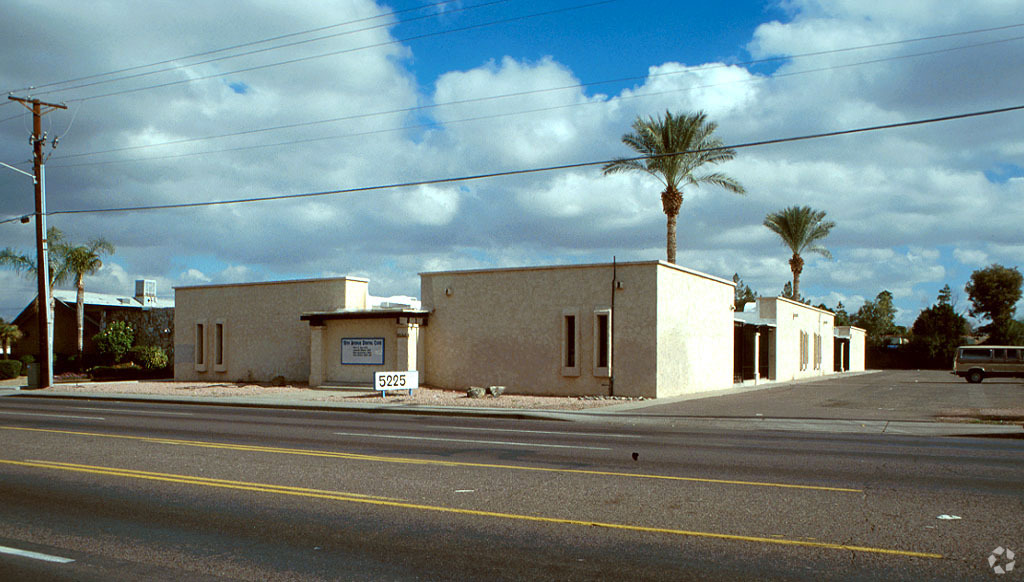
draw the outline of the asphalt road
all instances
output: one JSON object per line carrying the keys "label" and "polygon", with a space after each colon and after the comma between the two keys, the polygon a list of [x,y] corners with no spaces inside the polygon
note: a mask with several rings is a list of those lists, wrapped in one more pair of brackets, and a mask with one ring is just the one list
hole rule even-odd
{"label": "asphalt road", "polygon": [[[36,399],[0,399],[0,579],[37,580],[777,580],[982,580],[995,576],[987,560],[996,546],[1024,552],[1024,440],[1011,440],[678,429],[648,424],[638,427],[539,421]],[[1005,581],[1024,575],[1024,569],[1002,576]]]}

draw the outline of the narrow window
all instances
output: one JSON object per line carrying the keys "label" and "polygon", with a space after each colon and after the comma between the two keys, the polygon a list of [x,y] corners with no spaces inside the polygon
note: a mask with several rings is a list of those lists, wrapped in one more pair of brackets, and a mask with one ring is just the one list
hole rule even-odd
{"label": "narrow window", "polygon": [[576,366],[576,344],[575,340],[576,334],[576,327],[575,316],[568,314],[565,318],[565,334],[566,340],[565,359],[564,366],[568,368],[572,368]]}
{"label": "narrow window", "polygon": [[218,320],[214,322],[213,335],[213,343],[212,347],[213,353],[212,357],[213,361],[214,371],[219,372],[223,372],[227,370],[226,361],[226,356],[225,352],[227,340],[227,332],[226,323],[222,320]]}
{"label": "narrow window", "polygon": [[611,333],[612,315],[610,309],[604,308],[595,309],[593,330],[594,352],[593,361],[594,375],[600,377],[611,377],[612,343]]}
{"label": "narrow window", "polygon": [[597,314],[597,359],[599,368],[607,368],[609,364],[609,318],[607,314]]}
{"label": "narrow window", "polygon": [[195,369],[198,371],[206,371],[207,368],[205,355],[206,345],[205,339],[206,327],[205,321],[196,322],[195,329]]}
{"label": "narrow window", "polygon": [[219,322],[215,324],[214,337],[214,366],[223,366],[224,362],[223,355],[223,336],[224,324]]}
{"label": "narrow window", "polygon": [[579,352],[580,346],[580,321],[578,309],[567,309],[562,312],[561,325],[561,333],[562,337],[561,348],[561,372],[563,376],[580,376]]}

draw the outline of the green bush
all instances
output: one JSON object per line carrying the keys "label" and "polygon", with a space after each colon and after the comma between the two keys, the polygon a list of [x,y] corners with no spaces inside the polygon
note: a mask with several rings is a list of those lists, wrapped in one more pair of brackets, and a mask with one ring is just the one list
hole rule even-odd
{"label": "green bush", "polygon": [[23,371],[27,371],[28,366],[36,361],[33,355],[27,354],[20,357],[19,360],[21,362]]}
{"label": "green bush", "polygon": [[130,325],[122,321],[115,321],[106,326],[106,328],[94,337],[99,352],[107,356],[115,363],[120,363],[131,347],[134,339],[134,330]]}
{"label": "green bush", "polygon": [[149,370],[161,369],[166,368],[169,362],[169,358],[163,349],[158,346],[135,346],[128,352],[134,362]]}
{"label": "green bush", "polygon": [[21,375],[22,363],[18,360],[8,360],[0,360],[0,379],[7,379],[16,378]]}

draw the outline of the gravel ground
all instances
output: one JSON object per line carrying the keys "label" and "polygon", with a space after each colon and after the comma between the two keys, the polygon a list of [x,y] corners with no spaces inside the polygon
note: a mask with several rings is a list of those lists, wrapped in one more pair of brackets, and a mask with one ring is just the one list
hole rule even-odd
{"label": "gravel ground", "polygon": [[503,394],[497,397],[469,398],[465,392],[424,387],[414,390],[411,396],[404,391],[389,392],[385,401],[377,391],[351,389],[339,390],[310,388],[296,385],[274,386],[238,383],[215,383],[156,381],[139,381],[135,382],[95,382],[57,384],[38,393],[77,393],[146,394],[180,396],[213,397],[270,397],[315,402],[355,402],[437,406],[458,406],[500,408],[564,410],[578,410],[624,403],[633,400],[624,398],[533,396]]}

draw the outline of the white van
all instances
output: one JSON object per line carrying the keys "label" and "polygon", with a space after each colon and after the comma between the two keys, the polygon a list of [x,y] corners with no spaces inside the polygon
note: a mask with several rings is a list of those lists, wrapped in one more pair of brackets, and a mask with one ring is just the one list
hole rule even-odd
{"label": "white van", "polygon": [[951,373],[964,378],[971,383],[980,383],[985,377],[1024,377],[1024,347],[1018,346],[962,346],[957,348]]}

